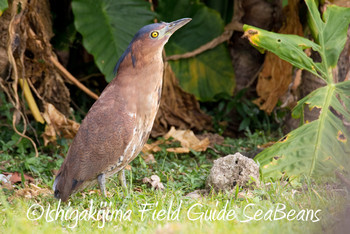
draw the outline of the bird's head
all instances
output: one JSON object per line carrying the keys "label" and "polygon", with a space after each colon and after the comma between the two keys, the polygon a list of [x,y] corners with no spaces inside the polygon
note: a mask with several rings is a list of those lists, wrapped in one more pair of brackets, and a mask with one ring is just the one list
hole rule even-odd
{"label": "bird's head", "polygon": [[138,32],[134,37],[133,41],[142,40],[144,43],[156,45],[164,45],[168,40],[173,33],[180,28],[192,20],[191,18],[184,18],[169,23],[163,22],[147,25],[141,28]]}
{"label": "bird's head", "polygon": [[154,55],[161,56],[161,52],[164,46],[172,34],[177,30],[192,20],[191,18],[184,18],[169,23],[163,22],[147,25],[141,28],[135,35],[128,47],[120,58],[116,66],[115,65],[114,73],[119,73],[119,68],[123,63],[125,67],[131,65],[135,68],[136,64],[143,65],[143,61],[146,61],[145,57]]}

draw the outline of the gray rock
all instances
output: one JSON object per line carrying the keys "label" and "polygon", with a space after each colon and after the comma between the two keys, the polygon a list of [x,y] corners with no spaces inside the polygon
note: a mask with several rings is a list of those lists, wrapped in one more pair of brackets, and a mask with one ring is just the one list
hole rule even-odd
{"label": "gray rock", "polygon": [[213,188],[216,192],[223,191],[230,191],[237,185],[242,186],[246,186],[247,182],[251,180],[251,176],[255,179],[258,185],[259,179],[259,166],[251,159],[246,157],[239,153],[235,153],[234,155],[228,155],[219,159],[215,160],[209,176],[208,176],[206,184],[208,188]]}

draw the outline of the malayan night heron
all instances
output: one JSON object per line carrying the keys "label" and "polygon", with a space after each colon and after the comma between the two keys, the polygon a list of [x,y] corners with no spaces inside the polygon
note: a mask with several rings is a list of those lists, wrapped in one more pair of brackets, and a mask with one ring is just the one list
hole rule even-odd
{"label": "malayan night heron", "polygon": [[162,57],[162,51],[170,36],[177,30],[189,22],[191,18],[185,18],[169,23],[156,23],[145,26],[138,31],[124,53],[119,60],[116,66],[117,75],[108,85],[86,115],[69,149],[66,157],[56,177],[53,187],[55,197],[63,201],[67,201],[70,195],[98,182],[102,193],[105,197],[105,178],[119,172],[123,172],[124,167],[138,155],[150,134],[160,103],[164,65]]}

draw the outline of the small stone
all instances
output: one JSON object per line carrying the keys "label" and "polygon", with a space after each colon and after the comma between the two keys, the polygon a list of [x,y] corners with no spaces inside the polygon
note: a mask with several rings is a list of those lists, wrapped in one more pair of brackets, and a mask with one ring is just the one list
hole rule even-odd
{"label": "small stone", "polygon": [[216,192],[223,191],[231,191],[236,185],[246,187],[252,176],[258,185],[259,181],[259,166],[251,159],[239,153],[235,153],[234,155],[228,155],[224,157],[218,159],[214,161],[214,164],[207,179],[206,184],[208,188],[213,188]]}
{"label": "small stone", "polygon": [[157,190],[164,190],[165,188],[161,181],[160,180],[159,176],[155,175],[153,175],[149,178],[145,177],[142,181],[146,184],[150,184],[152,188],[156,189]]}

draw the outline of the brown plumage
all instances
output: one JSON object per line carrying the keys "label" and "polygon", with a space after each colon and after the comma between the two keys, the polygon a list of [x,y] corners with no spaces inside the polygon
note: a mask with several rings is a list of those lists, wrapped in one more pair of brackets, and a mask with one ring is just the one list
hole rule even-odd
{"label": "brown plumage", "polygon": [[82,122],[81,126],[70,147],[67,155],[56,177],[53,188],[56,198],[66,201],[72,193],[79,191],[92,184],[99,183],[103,194],[105,193],[104,183],[105,178],[120,171],[138,155],[150,134],[159,105],[162,83],[163,69],[162,51],[171,34],[191,20],[187,18],[169,23],[164,22],[148,25],[142,28],[135,36],[128,48],[118,62],[117,67],[117,75],[104,90],[99,98],[93,105]]}

